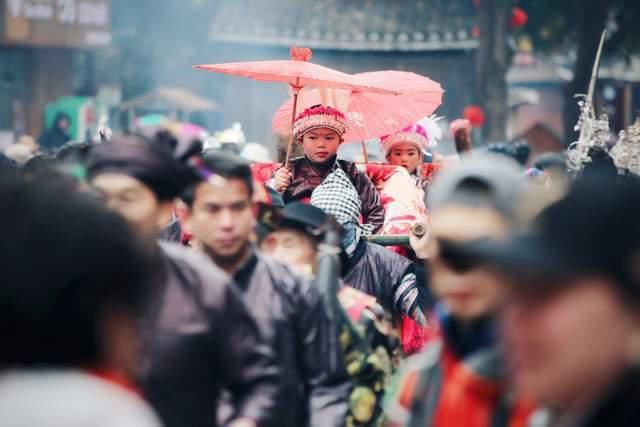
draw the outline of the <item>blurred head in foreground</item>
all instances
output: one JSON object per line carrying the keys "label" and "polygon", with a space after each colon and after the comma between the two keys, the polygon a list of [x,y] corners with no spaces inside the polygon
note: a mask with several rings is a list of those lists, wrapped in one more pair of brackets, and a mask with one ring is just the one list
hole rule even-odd
{"label": "blurred head in foreground", "polygon": [[585,410],[630,369],[632,374],[627,376],[637,382],[637,369],[640,359],[640,225],[637,217],[640,207],[640,185],[632,180],[620,180],[615,177],[592,175],[577,180],[566,196],[543,210],[528,229],[503,242],[479,241],[469,244],[469,255],[492,265],[504,273],[503,284],[512,292],[502,316],[504,338],[510,367],[520,390],[533,398],[567,410]]}
{"label": "blurred head in foreground", "polygon": [[187,163],[188,158],[200,150],[196,143],[181,154],[176,153],[177,141],[166,135],[159,135],[152,139],[134,135],[115,137],[110,141],[93,146],[87,157],[88,178],[92,186],[109,207],[121,214],[131,225],[139,236],[148,242],[155,242],[161,230],[171,222],[175,200],[190,182],[194,181],[194,175]]}
{"label": "blurred head in foreground", "polygon": [[0,288],[0,334],[3,338],[3,348],[0,354],[0,365],[4,368],[22,368],[41,367],[99,369],[127,373],[136,361],[138,345],[134,326],[146,291],[146,280],[150,264],[134,241],[126,223],[84,195],[70,190],[65,180],[25,181],[3,175],[0,179],[0,197],[3,207],[0,211],[0,256],[3,260],[3,279]]}
{"label": "blurred head in foreground", "polygon": [[463,320],[471,320],[485,316],[495,311],[501,299],[503,293],[490,274],[480,265],[475,264],[458,250],[459,246],[468,241],[486,237],[501,238],[509,234],[515,219],[515,206],[526,184],[523,173],[516,163],[506,157],[493,154],[475,154],[468,157],[463,157],[460,163],[444,171],[438,176],[429,192],[429,201],[431,208],[432,237],[429,250],[429,257],[432,275],[431,280],[434,293],[453,317]]}

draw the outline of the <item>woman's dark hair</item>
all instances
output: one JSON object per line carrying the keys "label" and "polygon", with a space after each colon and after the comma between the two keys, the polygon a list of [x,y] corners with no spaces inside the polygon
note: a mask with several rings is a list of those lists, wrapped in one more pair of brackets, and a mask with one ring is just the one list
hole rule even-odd
{"label": "woman's dark hair", "polygon": [[56,163],[55,158],[42,154],[40,154],[33,157],[26,162],[20,169],[20,175],[24,178],[28,180],[37,178],[37,177],[54,169]]}
{"label": "woman's dark hair", "polygon": [[588,155],[591,160],[584,167],[582,174],[588,176],[593,174],[597,175],[604,175],[614,177],[618,177],[618,171],[613,159],[605,149],[600,147],[594,146],[589,149]]}
{"label": "woman's dark hair", "polygon": [[0,366],[22,366],[99,367],[105,355],[103,331],[105,316],[115,310],[135,316],[140,313],[147,294],[151,265],[150,259],[132,238],[133,234],[124,221],[83,194],[71,191],[62,181],[47,181],[36,179],[27,182],[18,178],[0,176],[0,199],[2,206],[0,213],[0,256],[3,261],[3,277],[0,283],[0,335],[3,339],[0,355]]}
{"label": "woman's dark hair", "polygon": [[70,115],[64,112],[57,112],[54,118],[53,125],[54,127],[58,127],[60,122],[65,119],[70,125],[71,123],[71,119]]}
{"label": "woman's dark hair", "polygon": [[60,161],[77,162],[83,163],[87,156],[91,146],[90,144],[82,142],[68,142],[61,147],[56,153],[56,159]]}

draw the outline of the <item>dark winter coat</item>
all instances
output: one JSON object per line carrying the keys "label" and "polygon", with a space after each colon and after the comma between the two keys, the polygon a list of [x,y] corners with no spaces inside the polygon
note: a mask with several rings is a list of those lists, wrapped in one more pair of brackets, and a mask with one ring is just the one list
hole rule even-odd
{"label": "dark winter coat", "polygon": [[[378,245],[361,240],[358,245],[353,255],[347,262],[344,279],[346,284],[375,297],[385,310],[393,314],[397,321],[400,314],[394,301],[395,293],[404,276],[415,271],[414,264],[406,258]],[[419,295],[424,295],[424,289],[419,289]]]}
{"label": "dark winter coat", "polygon": [[[329,339],[329,334],[337,334],[337,327],[328,319],[320,293],[309,278],[298,275],[285,266],[256,251],[247,262],[233,277],[244,294],[247,305],[256,318],[263,333],[273,345],[284,374],[280,377],[287,418],[281,421],[281,426],[302,427],[306,426],[329,427],[340,427],[344,425],[345,406],[350,388],[350,380],[342,370],[332,372],[328,362],[333,351],[335,357],[340,357],[340,349],[337,345],[337,339]],[[333,349],[330,343],[336,343]]]}
{"label": "dark winter coat", "polygon": [[257,420],[259,426],[280,426],[281,408],[277,408],[279,392],[278,382],[281,374],[269,346],[263,340],[237,289],[230,282],[230,278],[203,256],[172,244],[161,243],[161,255],[164,267],[150,301],[144,324],[143,337],[148,351],[141,378],[146,397],[153,405],[166,427],[211,427],[216,425],[217,403],[221,387],[225,387],[233,394],[236,411],[234,417],[247,417]]}
{"label": "dark winter coat", "polygon": [[361,214],[364,222],[372,225],[374,234],[382,228],[384,221],[384,210],[381,204],[379,194],[371,181],[366,174],[358,170],[356,165],[350,161],[332,159],[322,164],[312,163],[305,157],[291,160],[290,166],[293,176],[292,181],[283,194],[284,203],[289,203],[309,198],[314,189],[337,167],[342,168],[353,184],[360,197],[362,204]]}

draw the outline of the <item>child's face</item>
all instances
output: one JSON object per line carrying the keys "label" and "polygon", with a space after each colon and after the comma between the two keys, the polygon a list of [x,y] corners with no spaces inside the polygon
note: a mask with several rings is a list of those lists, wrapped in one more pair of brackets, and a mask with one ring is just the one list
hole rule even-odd
{"label": "child's face", "polygon": [[318,128],[309,131],[303,135],[302,143],[305,156],[311,160],[311,161],[321,163],[326,161],[337,153],[338,148],[342,140],[338,133],[331,129],[327,128]]}
{"label": "child's face", "polygon": [[407,143],[401,143],[395,146],[394,146],[388,156],[389,164],[402,166],[410,173],[414,173],[423,160],[420,151],[413,144]]}

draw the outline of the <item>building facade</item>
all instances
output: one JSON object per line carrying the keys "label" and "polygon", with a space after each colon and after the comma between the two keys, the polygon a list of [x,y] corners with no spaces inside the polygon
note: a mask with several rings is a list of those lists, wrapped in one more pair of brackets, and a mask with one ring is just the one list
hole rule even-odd
{"label": "building facade", "polygon": [[3,0],[0,4],[0,129],[6,137],[17,137],[25,133],[37,136],[44,128],[44,110],[47,104],[56,101],[60,96],[73,95],[95,95],[95,86],[91,67],[92,53],[111,44],[110,0]]}
{"label": "building facade", "polygon": [[[474,34],[475,10],[472,3],[454,2],[443,0],[319,0],[312,1],[279,0],[236,0],[220,3],[214,14],[209,31],[209,47],[199,52],[201,63],[225,62],[251,60],[288,59],[290,46],[309,47],[313,49],[313,62],[350,73],[390,69],[410,71],[425,75],[440,83],[445,91],[443,104],[435,113],[453,118],[461,116],[464,106],[472,102],[474,75],[474,55],[478,42]],[[211,96],[225,108],[225,125],[241,120],[249,139],[267,142],[271,137],[270,121],[274,112],[287,96],[287,88],[283,85],[264,83],[221,75],[209,74],[190,81],[194,90]]]}

